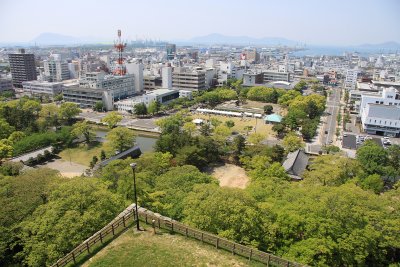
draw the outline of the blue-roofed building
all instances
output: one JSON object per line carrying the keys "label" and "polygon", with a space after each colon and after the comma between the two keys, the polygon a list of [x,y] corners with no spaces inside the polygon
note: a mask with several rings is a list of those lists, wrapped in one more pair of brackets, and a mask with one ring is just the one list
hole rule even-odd
{"label": "blue-roofed building", "polygon": [[264,120],[266,124],[274,124],[281,123],[282,119],[282,116],[281,116],[277,114],[270,114],[272,115],[268,115],[264,117]]}

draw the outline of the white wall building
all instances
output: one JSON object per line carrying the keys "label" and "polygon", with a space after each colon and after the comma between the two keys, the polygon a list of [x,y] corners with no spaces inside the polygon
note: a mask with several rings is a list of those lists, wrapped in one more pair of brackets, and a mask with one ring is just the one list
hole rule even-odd
{"label": "white wall building", "polygon": [[61,56],[57,54],[54,54],[50,60],[47,60],[43,61],[44,65],[44,72],[45,80],[49,81],[50,82],[59,82],[65,80],[70,79],[70,71],[67,62],[62,62],[61,60]]}
{"label": "white wall building", "polygon": [[358,69],[348,69],[346,73],[346,76],[344,84],[345,89],[350,90],[354,90],[356,86],[357,81]]}
{"label": "white wall building", "polygon": [[369,104],[378,104],[392,106],[400,106],[400,95],[398,91],[392,87],[390,88],[384,88],[381,93],[369,94],[365,94],[361,95],[360,110],[360,115],[361,115],[363,111],[367,106]]}
{"label": "white wall building", "polygon": [[370,134],[376,134],[388,136],[399,137],[400,135],[400,106],[387,105],[377,104],[367,104],[362,113],[361,118],[362,126],[364,131]]}
{"label": "white wall building", "polygon": [[133,75],[134,76],[135,84],[135,89],[136,93],[142,93],[144,89],[144,78],[143,71],[144,67],[142,63],[128,63],[124,64],[126,65],[127,74]]}
{"label": "white wall building", "polygon": [[162,70],[162,87],[168,89],[172,89],[172,67],[168,67],[163,67]]}
{"label": "white wall building", "polygon": [[61,93],[63,90],[63,83],[61,82],[33,81],[25,81],[27,82],[22,82],[23,90],[24,93],[28,95],[35,96],[47,96],[51,98],[52,98],[56,95]]}

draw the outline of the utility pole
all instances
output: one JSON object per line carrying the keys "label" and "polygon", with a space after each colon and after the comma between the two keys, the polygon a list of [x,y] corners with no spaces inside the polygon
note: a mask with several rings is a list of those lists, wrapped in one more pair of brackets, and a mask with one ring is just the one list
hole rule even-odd
{"label": "utility pole", "polygon": [[134,197],[135,205],[136,223],[136,227],[138,231],[140,231],[139,222],[138,207],[137,198],[136,181],[135,173],[135,169],[137,165],[137,163],[131,163],[130,165],[132,169],[133,173],[134,183]]}

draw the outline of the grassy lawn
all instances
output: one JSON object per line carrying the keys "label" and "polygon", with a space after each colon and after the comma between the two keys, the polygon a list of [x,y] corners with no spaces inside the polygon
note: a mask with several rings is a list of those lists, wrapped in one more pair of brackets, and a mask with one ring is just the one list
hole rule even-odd
{"label": "grassy lawn", "polygon": [[66,149],[59,153],[59,155],[63,160],[68,161],[69,161],[87,166],[89,166],[93,156],[98,156],[96,157],[100,158],[101,150],[104,149],[102,143],[96,143],[88,147],[86,144],[80,144],[75,147]]}
{"label": "grassy lawn", "polygon": [[[256,129],[257,133],[261,133],[265,135],[271,136],[275,136],[274,132],[272,130],[272,125],[268,124],[265,124],[263,119],[247,118],[241,119],[243,118],[235,117],[229,117],[217,115],[210,115],[200,114],[191,115],[194,119],[199,118],[206,120],[210,118],[215,118],[223,122],[230,120],[234,121],[235,125],[232,129],[232,131],[235,131],[244,134],[246,134],[246,130],[244,130],[245,125],[246,126],[251,126],[255,127],[256,125]],[[257,127],[256,124],[256,120],[257,122]]]}
{"label": "grassy lawn", "polygon": [[178,235],[173,235],[165,233],[155,235],[148,231],[139,233],[133,232],[131,228],[120,236],[82,265],[87,267],[126,266],[260,266],[262,265],[254,262],[248,262],[246,259],[239,256],[235,256],[228,252],[221,250],[217,250],[212,246]]}

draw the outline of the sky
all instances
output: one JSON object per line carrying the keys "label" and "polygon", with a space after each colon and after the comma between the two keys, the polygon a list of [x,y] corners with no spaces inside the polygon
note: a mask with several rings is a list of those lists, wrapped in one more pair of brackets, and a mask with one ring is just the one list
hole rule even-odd
{"label": "sky", "polygon": [[138,0],[107,0],[0,0],[0,43],[19,42],[29,42],[42,33],[49,32],[78,37],[93,37],[114,40],[118,29],[122,30],[123,37],[129,40],[148,38],[170,41],[175,40],[187,40],[194,37],[217,33],[231,36],[270,37],[280,37],[308,44],[321,45],[358,45],[368,43],[374,44],[390,41],[400,42],[400,0],[269,0]]}

